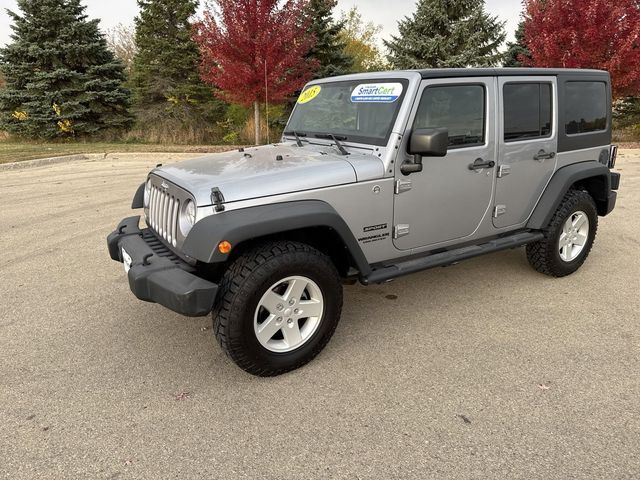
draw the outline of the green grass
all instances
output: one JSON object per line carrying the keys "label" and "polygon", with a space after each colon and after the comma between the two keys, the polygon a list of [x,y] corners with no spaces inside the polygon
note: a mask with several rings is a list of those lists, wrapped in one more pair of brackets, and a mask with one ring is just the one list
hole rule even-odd
{"label": "green grass", "polygon": [[35,159],[77,154],[102,153],[132,153],[141,152],[188,153],[209,153],[230,150],[235,147],[228,145],[174,145],[130,143],[39,143],[5,141],[0,141],[0,163],[4,163]]}

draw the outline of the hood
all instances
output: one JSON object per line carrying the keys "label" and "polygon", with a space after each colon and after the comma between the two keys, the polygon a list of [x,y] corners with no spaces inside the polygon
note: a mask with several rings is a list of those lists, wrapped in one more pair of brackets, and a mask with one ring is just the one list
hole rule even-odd
{"label": "hood", "polygon": [[294,143],[269,145],[209,155],[157,168],[153,173],[166,179],[191,193],[195,198],[198,206],[211,205],[211,189],[217,187],[222,193],[226,202],[231,202],[339,185],[380,178],[384,175],[384,165],[380,159],[370,153],[354,153],[344,156],[338,154],[335,146],[306,144],[301,148]]}

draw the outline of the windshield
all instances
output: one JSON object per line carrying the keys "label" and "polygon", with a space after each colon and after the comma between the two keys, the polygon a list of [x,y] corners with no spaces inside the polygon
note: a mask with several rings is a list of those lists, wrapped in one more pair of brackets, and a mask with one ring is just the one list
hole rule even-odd
{"label": "windshield", "polygon": [[383,146],[387,144],[409,82],[404,79],[377,80],[368,82],[361,80],[326,83],[307,87],[300,96],[285,131],[287,135],[294,133],[301,136],[325,138],[329,135],[334,135],[340,140]]}

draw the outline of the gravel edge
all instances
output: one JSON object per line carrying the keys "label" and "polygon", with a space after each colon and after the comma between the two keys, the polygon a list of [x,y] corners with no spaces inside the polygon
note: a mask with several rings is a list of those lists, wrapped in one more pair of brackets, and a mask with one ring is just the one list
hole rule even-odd
{"label": "gravel edge", "polygon": [[95,160],[101,158],[105,158],[106,154],[104,153],[99,153],[97,154],[75,154],[63,156],[43,158],[5,163],[0,164],[0,171],[25,169],[42,166],[84,160]]}

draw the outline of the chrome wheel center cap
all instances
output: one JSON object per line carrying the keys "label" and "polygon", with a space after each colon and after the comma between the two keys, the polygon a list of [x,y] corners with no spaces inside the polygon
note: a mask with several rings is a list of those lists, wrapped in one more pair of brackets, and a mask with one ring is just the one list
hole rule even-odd
{"label": "chrome wheel center cap", "polygon": [[292,309],[290,308],[286,308],[288,309],[284,310],[284,315],[288,317],[289,315],[290,317],[292,313]]}

